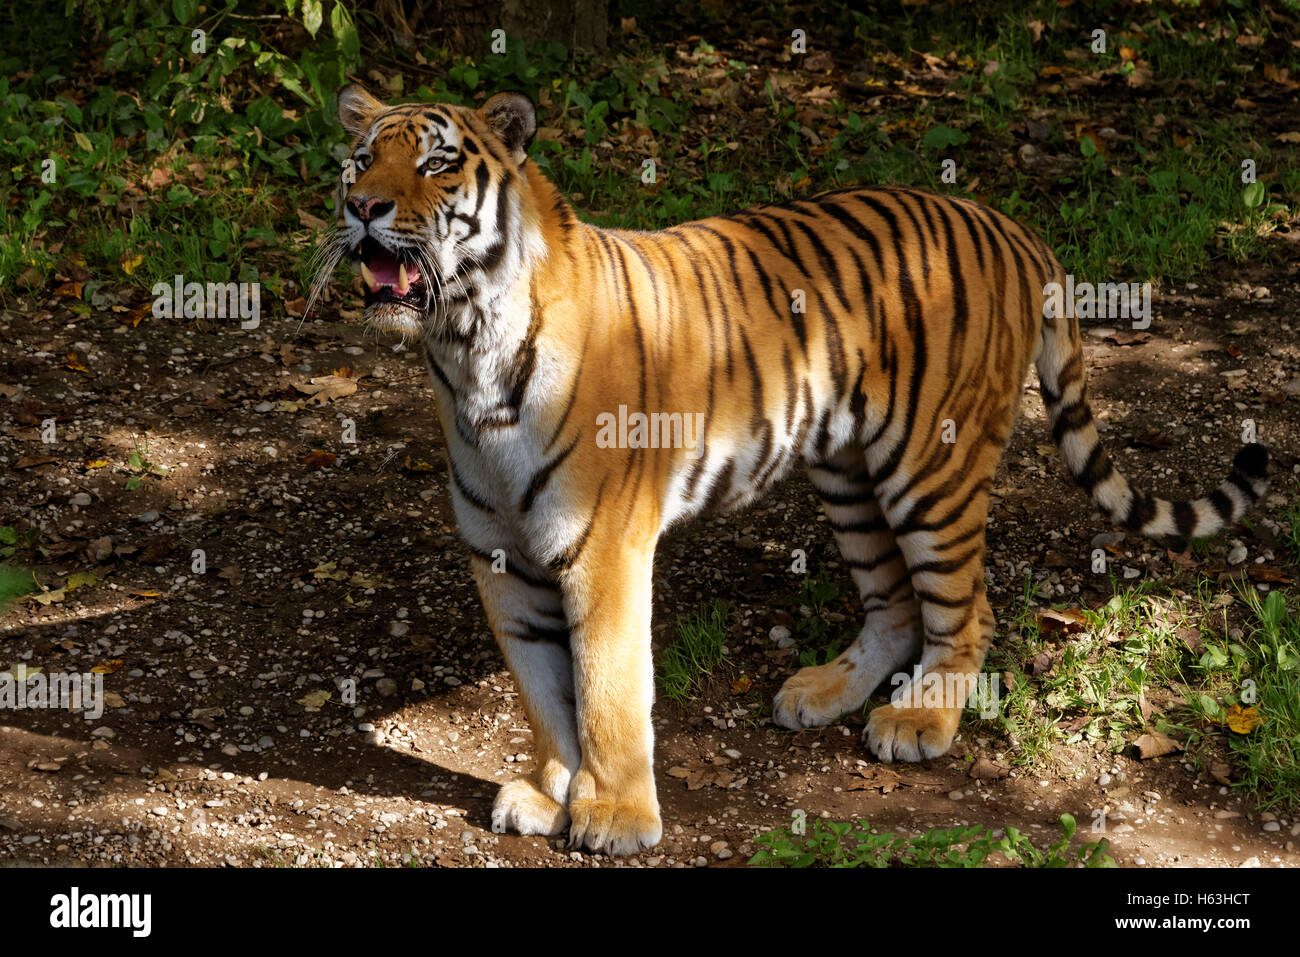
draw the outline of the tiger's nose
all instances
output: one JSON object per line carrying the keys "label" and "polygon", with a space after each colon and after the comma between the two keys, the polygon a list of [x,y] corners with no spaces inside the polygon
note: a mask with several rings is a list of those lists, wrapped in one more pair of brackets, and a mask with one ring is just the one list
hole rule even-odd
{"label": "tiger's nose", "polygon": [[393,209],[396,204],[392,201],[384,201],[376,197],[360,196],[362,197],[348,197],[347,206],[361,222],[368,222],[372,219],[384,215]]}

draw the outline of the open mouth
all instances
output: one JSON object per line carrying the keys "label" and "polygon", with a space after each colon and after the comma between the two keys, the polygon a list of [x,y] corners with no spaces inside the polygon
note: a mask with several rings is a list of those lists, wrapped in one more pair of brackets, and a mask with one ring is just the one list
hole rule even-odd
{"label": "open mouth", "polygon": [[428,304],[428,288],[424,277],[414,259],[402,252],[394,253],[372,238],[366,237],[358,247],[355,254],[360,263],[361,274],[366,287],[365,302],[367,306],[387,304],[401,305],[420,310],[426,309]]}

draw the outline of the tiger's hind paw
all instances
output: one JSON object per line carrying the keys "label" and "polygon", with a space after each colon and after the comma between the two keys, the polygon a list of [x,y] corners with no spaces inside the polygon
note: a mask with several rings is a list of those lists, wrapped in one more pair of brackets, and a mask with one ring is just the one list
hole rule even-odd
{"label": "tiger's hind paw", "polygon": [[864,734],[870,751],[882,762],[902,761],[915,762],[942,756],[950,747],[961,716],[961,708],[925,707],[900,707],[891,703],[877,708],[870,714]]}
{"label": "tiger's hind paw", "polygon": [[840,663],[832,662],[825,665],[804,667],[786,680],[773,702],[773,719],[781,726],[795,730],[826,725],[840,716],[861,706],[863,698],[854,699],[855,690],[851,686],[848,672]]}

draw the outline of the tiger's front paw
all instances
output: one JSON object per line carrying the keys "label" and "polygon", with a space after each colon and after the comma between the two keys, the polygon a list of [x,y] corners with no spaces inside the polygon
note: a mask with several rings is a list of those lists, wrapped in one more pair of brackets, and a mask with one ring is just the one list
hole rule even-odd
{"label": "tiger's front paw", "polygon": [[960,708],[926,707],[900,707],[892,703],[877,708],[870,714],[864,734],[867,740],[869,750],[883,762],[902,761],[915,762],[940,756],[949,750],[962,713]]}
{"label": "tiger's front paw", "polygon": [[493,833],[502,833],[512,830],[522,835],[554,835],[560,833],[569,821],[569,816],[564,806],[539,789],[532,779],[520,777],[503,784],[494,802],[491,820]]}
{"label": "tiger's front paw", "polygon": [[663,832],[653,778],[646,785],[632,788],[613,798],[598,795],[591,778],[580,772],[575,781],[574,795],[569,803],[570,829],[570,846],[608,853],[612,856],[633,854],[658,844]]}
{"label": "tiger's front paw", "polygon": [[837,661],[825,665],[804,667],[785,681],[773,703],[773,719],[781,726],[792,729],[799,729],[826,725],[841,715],[862,705],[862,699],[853,700],[856,689],[851,688],[847,669]]}

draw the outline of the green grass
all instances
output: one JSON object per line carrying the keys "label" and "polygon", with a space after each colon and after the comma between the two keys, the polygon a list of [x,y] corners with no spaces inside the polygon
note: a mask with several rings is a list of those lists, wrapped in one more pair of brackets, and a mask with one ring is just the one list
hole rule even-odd
{"label": "green grass", "polygon": [[998,723],[1014,745],[1009,757],[1017,766],[1040,767],[1050,762],[1053,746],[1061,736],[1053,717],[1047,713],[1041,702],[1034,680],[1026,674],[1023,665],[1044,650],[1045,645],[1033,610],[1034,582],[1027,576],[1021,597],[1012,616],[1013,633],[994,640],[986,667],[1006,672],[1011,679],[1003,690],[1003,701]]}
{"label": "green grass", "polygon": [[1116,866],[1107,852],[1107,840],[1070,846],[1077,826],[1071,814],[1061,815],[1062,838],[1054,844],[1040,850],[1019,829],[1008,827],[1002,837],[995,838],[987,828],[976,826],[930,830],[916,836],[877,832],[864,818],[855,822],[814,821],[810,833],[796,833],[808,829],[792,825],[775,830],[755,839],[761,849],[748,862],[754,867],[794,867],[865,868],[906,867],[970,868],[986,866],[991,855],[998,852],[1006,862],[1029,868],[1053,868],[1075,866],[1100,868]]}
{"label": "green grass", "polygon": [[694,698],[701,692],[704,682],[725,660],[724,649],[727,639],[726,622],[728,610],[724,603],[716,601],[679,620],[677,640],[660,653],[656,675],[662,695],[671,700],[682,701]]}
{"label": "green grass", "polygon": [[[1047,641],[1038,622],[1030,580],[1012,616],[1012,634],[994,644],[989,666],[1010,672],[1015,685],[1005,693],[999,723],[1014,745],[1008,758],[1020,767],[1035,768],[1050,766],[1055,745],[1085,742],[1111,752],[1122,752],[1145,730],[1153,729],[1173,736],[1185,745],[1187,760],[1203,766],[1207,758],[1226,751],[1239,772],[1233,785],[1250,794],[1263,807],[1300,805],[1300,619],[1292,609],[1298,596],[1275,590],[1264,597],[1252,587],[1240,586],[1236,595],[1213,582],[1201,578],[1191,594],[1151,584],[1119,589],[1100,610],[1082,610],[1086,625],[1080,633]],[[1262,721],[1246,734],[1232,729],[1228,721],[1232,707],[1254,708]],[[1044,650],[1052,655],[1051,669],[1034,677],[1025,666]],[[1190,628],[1204,644],[1194,653],[1185,637]],[[1058,721],[1087,720],[1067,735]]]}
{"label": "green grass", "polygon": [[[1095,611],[1084,609],[1085,626],[1079,634],[1052,642],[1044,638],[1032,600],[1032,581],[1028,583],[1013,618],[1016,637],[1003,642],[990,657],[1014,676],[1014,686],[1006,694],[1000,723],[1017,745],[1011,760],[1026,768],[1050,764],[1053,746],[1085,741],[1117,753],[1146,728],[1141,707],[1149,691],[1181,680],[1180,661],[1185,649],[1176,634],[1185,612],[1176,601],[1150,594],[1150,585],[1118,590],[1106,605]],[[1051,669],[1034,677],[1024,667],[1044,651],[1052,656]],[[1059,719],[1089,719],[1068,735],[1060,731]]]}
{"label": "green grass", "polygon": [[1247,612],[1240,641],[1216,635],[1216,640],[1206,642],[1204,651],[1189,670],[1196,680],[1196,693],[1189,700],[1193,716],[1200,720],[1200,735],[1227,722],[1230,708],[1253,709],[1260,719],[1258,726],[1247,734],[1224,729],[1229,751],[1241,777],[1234,785],[1252,795],[1263,809],[1276,806],[1300,808],[1300,618],[1295,609],[1300,597],[1275,590],[1263,597],[1251,586],[1240,588],[1240,602]]}

